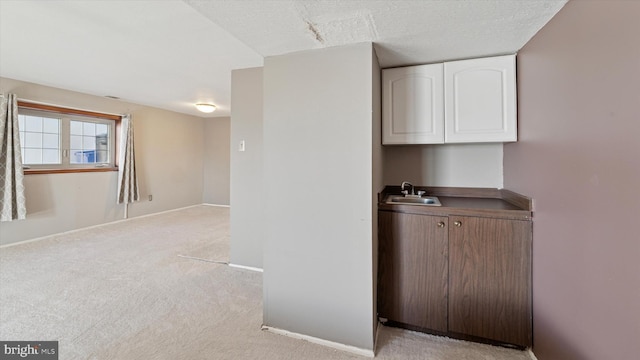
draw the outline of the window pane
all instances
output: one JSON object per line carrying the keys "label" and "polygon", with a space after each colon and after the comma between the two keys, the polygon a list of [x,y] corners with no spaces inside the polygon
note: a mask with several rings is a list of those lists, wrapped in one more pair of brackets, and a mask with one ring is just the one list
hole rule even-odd
{"label": "window pane", "polygon": [[60,154],[59,150],[55,149],[45,149],[42,151],[43,155],[43,159],[42,163],[45,164],[60,164],[60,159],[59,154]]}
{"label": "window pane", "polygon": [[23,147],[24,147],[25,141],[25,133],[23,132],[19,132],[20,138],[20,146]]}
{"label": "window pane", "polygon": [[109,161],[108,155],[108,151],[98,150],[100,151],[96,151],[96,162],[99,163],[108,163]]}
{"label": "window pane", "polygon": [[75,135],[71,135],[70,138],[70,149],[75,150],[81,150],[82,148],[82,136]]}
{"label": "window pane", "polygon": [[24,147],[35,148],[41,148],[42,146],[42,134],[40,133],[26,133],[25,136],[25,140]]}
{"label": "window pane", "polygon": [[95,136],[96,132],[96,125],[95,123],[83,122],[83,135],[88,136]]}
{"label": "window pane", "polygon": [[98,149],[108,149],[109,147],[109,143],[108,138],[106,135],[96,136],[96,145]]}
{"label": "window pane", "polygon": [[86,150],[94,150],[96,147],[96,138],[92,136],[83,136],[83,149]]}
{"label": "window pane", "polygon": [[40,132],[42,132],[43,127],[42,122],[42,117],[26,116],[25,123],[25,131]]}
{"label": "window pane", "polygon": [[59,134],[59,120],[54,118],[43,118],[43,131],[46,133]]}
{"label": "window pane", "polygon": [[42,162],[42,153],[41,149],[25,149],[24,152],[24,163],[27,164],[41,164]]}
{"label": "window pane", "polygon": [[55,149],[59,149],[59,136],[54,134],[43,134],[43,148]]}
{"label": "window pane", "polygon": [[74,121],[70,121],[70,134],[75,135],[82,135],[82,122]]}
{"label": "window pane", "polygon": [[85,153],[87,157],[87,162],[90,163],[95,163],[96,161],[96,151],[94,150],[90,151],[85,151]]}
{"label": "window pane", "polygon": [[96,124],[96,136],[102,136],[106,137],[108,134],[108,126],[105,124]]}
{"label": "window pane", "polygon": [[70,161],[73,164],[78,164],[87,163],[88,161],[88,155],[83,151],[73,151],[71,156]]}
{"label": "window pane", "polygon": [[25,117],[24,115],[20,115],[18,116],[19,126],[19,131],[25,131]]}
{"label": "window pane", "polygon": [[71,157],[70,162],[73,164],[80,164],[95,163],[95,159],[96,153],[94,150],[87,150],[83,151],[77,151],[73,152],[73,156]]}

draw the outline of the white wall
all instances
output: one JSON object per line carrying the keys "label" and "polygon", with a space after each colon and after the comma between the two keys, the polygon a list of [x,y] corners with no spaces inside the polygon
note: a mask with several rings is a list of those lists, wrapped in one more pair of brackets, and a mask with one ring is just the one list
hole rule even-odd
{"label": "white wall", "polygon": [[230,204],[230,117],[216,117],[204,119],[204,146],[203,163],[204,167],[203,172],[203,202],[209,204],[226,205]]}
{"label": "white wall", "polygon": [[454,144],[391,146],[384,146],[385,161],[384,166],[384,181],[386,185],[399,185],[403,181],[410,181],[413,185],[464,187],[480,187],[503,188],[503,143],[488,143],[486,144]]}
{"label": "white wall", "polygon": [[[259,268],[263,268],[263,252],[264,230],[262,201],[263,185],[263,68],[251,68],[232,71],[232,92],[231,141],[230,145],[231,157],[231,206],[230,217],[231,249],[230,260],[232,264]],[[241,140],[245,142],[245,151],[240,152],[238,147]]]}
{"label": "white wall", "polygon": [[372,168],[373,124],[372,43],[308,51],[266,58],[264,69],[264,207],[265,228],[264,261],[264,324],[269,326],[369,350],[373,350],[373,257],[372,240],[375,227],[372,219],[374,210]]}
{"label": "white wall", "polygon": [[[129,206],[129,216],[133,217],[202,203],[203,187],[203,119],[196,117],[130,103],[0,77],[0,91],[16,93],[19,98],[67,107],[117,114],[131,113],[135,123],[135,140],[137,167],[142,200]],[[0,223],[0,244],[6,244],[118,220],[123,217],[123,205],[116,205],[117,171],[96,173],[50,174],[42,175],[26,175],[27,220]],[[153,195],[153,201],[147,201],[149,193]]]}

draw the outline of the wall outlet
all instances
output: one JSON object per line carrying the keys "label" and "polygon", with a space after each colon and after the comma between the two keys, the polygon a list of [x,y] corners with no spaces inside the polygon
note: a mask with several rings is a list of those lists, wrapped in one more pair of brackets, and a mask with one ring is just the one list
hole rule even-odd
{"label": "wall outlet", "polygon": [[153,199],[153,195],[148,195],[148,201],[152,201]]}

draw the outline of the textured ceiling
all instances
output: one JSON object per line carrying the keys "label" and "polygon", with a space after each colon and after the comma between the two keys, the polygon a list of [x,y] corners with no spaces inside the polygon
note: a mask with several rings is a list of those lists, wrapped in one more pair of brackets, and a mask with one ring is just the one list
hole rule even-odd
{"label": "textured ceiling", "polygon": [[564,6],[566,0],[341,0],[290,0],[268,1],[260,0],[226,1],[184,0],[207,17],[221,26],[263,56],[269,56],[309,49],[343,45],[360,42],[375,42],[381,67],[388,67],[516,52]]}
{"label": "textured ceiling", "polygon": [[[0,0],[0,76],[102,96],[111,95],[133,102],[200,116],[229,116],[230,110],[230,75],[232,69],[262,66],[263,57],[303,50],[374,41],[381,66],[388,67],[516,52],[563,7],[567,0],[244,0],[192,0],[84,1]],[[197,112],[192,105],[200,100],[218,104],[219,110],[210,115]]]}

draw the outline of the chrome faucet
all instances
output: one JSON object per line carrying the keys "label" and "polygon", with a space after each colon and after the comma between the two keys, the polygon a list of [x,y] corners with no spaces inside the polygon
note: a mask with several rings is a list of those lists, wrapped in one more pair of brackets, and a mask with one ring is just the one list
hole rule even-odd
{"label": "chrome faucet", "polygon": [[[417,191],[417,196],[416,194],[414,185],[409,182],[405,181],[403,181],[401,185],[401,193],[406,197],[421,197],[427,192],[423,190],[421,190]],[[410,194],[408,190],[405,190],[405,186],[410,186],[411,188],[411,192]]]}
{"label": "chrome faucet", "polygon": [[405,195],[409,195],[409,193],[408,190],[405,190],[405,186],[407,185],[411,187],[411,195],[415,195],[413,183],[412,185],[410,182],[404,181],[401,183],[401,192]]}

